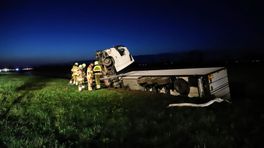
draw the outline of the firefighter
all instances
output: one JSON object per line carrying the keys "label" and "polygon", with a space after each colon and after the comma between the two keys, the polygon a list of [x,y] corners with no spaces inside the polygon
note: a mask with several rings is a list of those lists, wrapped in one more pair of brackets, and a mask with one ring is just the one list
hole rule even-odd
{"label": "firefighter", "polygon": [[71,70],[72,74],[72,77],[70,81],[70,84],[74,84],[77,85],[77,80],[76,82],[77,78],[78,73],[77,75],[78,72],[79,66],[78,68],[78,63],[76,62],[73,66]]}
{"label": "firefighter", "polygon": [[93,69],[93,72],[95,76],[96,88],[96,89],[100,89],[101,88],[100,83],[100,77],[102,74],[102,70],[101,66],[100,66],[98,61],[95,61],[94,64],[95,65]]}
{"label": "firefighter", "polygon": [[78,69],[79,67],[78,71],[77,80],[78,90],[81,91],[82,91],[82,89],[86,86],[82,85],[84,84],[85,76],[84,68],[86,67],[86,64],[81,64],[83,65],[79,65]]}
{"label": "firefighter", "polygon": [[87,68],[87,77],[88,91],[92,91],[93,77],[93,63],[91,63]]}

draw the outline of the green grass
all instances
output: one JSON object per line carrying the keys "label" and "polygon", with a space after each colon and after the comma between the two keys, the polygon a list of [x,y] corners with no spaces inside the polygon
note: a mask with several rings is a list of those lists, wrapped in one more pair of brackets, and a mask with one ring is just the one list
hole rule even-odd
{"label": "green grass", "polygon": [[264,115],[262,111],[261,103],[252,101],[248,99],[230,104],[227,103],[215,104],[207,108],[166,108],[169,103],[187,101],[183,98],[145,92],[128,91],[113,89],[103,89],[90,92],[86,91],[78,92],[77,87],[68,85],[68,80],[64,79],[17,75],[0,75],[0,146],[15,147],[120,147],[198,147],[256,147],[261,143]]}

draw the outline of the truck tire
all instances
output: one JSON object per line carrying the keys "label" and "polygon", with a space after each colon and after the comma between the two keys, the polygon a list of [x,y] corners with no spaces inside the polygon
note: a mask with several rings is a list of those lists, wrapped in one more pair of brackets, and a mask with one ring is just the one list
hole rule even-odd
{"label": "truck tire", "polygon": [[188,96],[188,95],[190,91],[190,87],[188,82],[181,78],[177,79],[176,79],[174,83],[174,87],[179,94],[180,92],[180,95],[184,96]]}
{"label": "truck tire", "polygon": [[170,94],[170,88],[167,86],[164,87],[165,93],[166,94]]}
{"label": "truck tire", "polygon": [[157,93],[158,93],[158,88],[156,86],[152,86],[152,92]]}
{"label": "truck tire", "polygon": [[113,61],[111,57],[106,57],[103,61],[103,65],[105,65],[107,67],[111,66],[113,63]]}
{"label": "truck tire", "polygon": [[170,77],[156,77],[155,81],[153,81],[159,85],[167,85],[171,83],[171,81]]}

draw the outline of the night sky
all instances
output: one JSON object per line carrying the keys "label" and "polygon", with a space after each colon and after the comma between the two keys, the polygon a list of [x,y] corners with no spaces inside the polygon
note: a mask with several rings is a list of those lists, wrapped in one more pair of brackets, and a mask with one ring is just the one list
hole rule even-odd
{"label": "night sky", "polygon": [[263,49],[264,45],[263,28],[263,5],[254,1],[243,2],[205,1],[196,0],[190,1],[168,1],[164,0],[160,1],[139,1],[133,0],[129,1],[79,0],[71,0],[73,1],[61,0],[0,0],[0,66],[4,64],[60,63],[77,60],[94,59],[96,50],[109,48],[119,44],[128,46],[133,55],[151,54],[188,51],[198,49],[206,51],[210,51],[218,49],[236,49],[240,50],[251,49]]}

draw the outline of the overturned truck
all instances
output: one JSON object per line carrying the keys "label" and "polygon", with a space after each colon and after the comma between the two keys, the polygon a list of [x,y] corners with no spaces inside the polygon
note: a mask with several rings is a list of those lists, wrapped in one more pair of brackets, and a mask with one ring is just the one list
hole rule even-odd
{"label": "overturned truck", "polygon": [[132,64],[134,60],[127,47],[120,45],[108,49],[97,51],[96,55],[96,59],[102,64],[103,70],[104,78],[102,78],[106,87],[113,87],[118,88],[122,87],[127,88],[131,90],[135,90],[150,91],[158,93],[164,93],[174,95],[179,95],[193,97],[219,97],[225,99],[230,99],[230,93],[228,79],[227,69],[223,67],[198,68],[182,69],[153,70],[133,71],[121,74],[118,74],[120,71]]}
{"label": "overturned truck", "polygon": [[120,77],[116,76],[118,72],[119,72],[130,65],[134,62],[134,60],[128,49],[124,46],[122,45],[118,45],[104,50],[98,50],[96,53],[96,60],[100,62],[102,66],[103,72],[103,80],[106,87],[112,87],[110,86],[117,87],[121,87]]}

